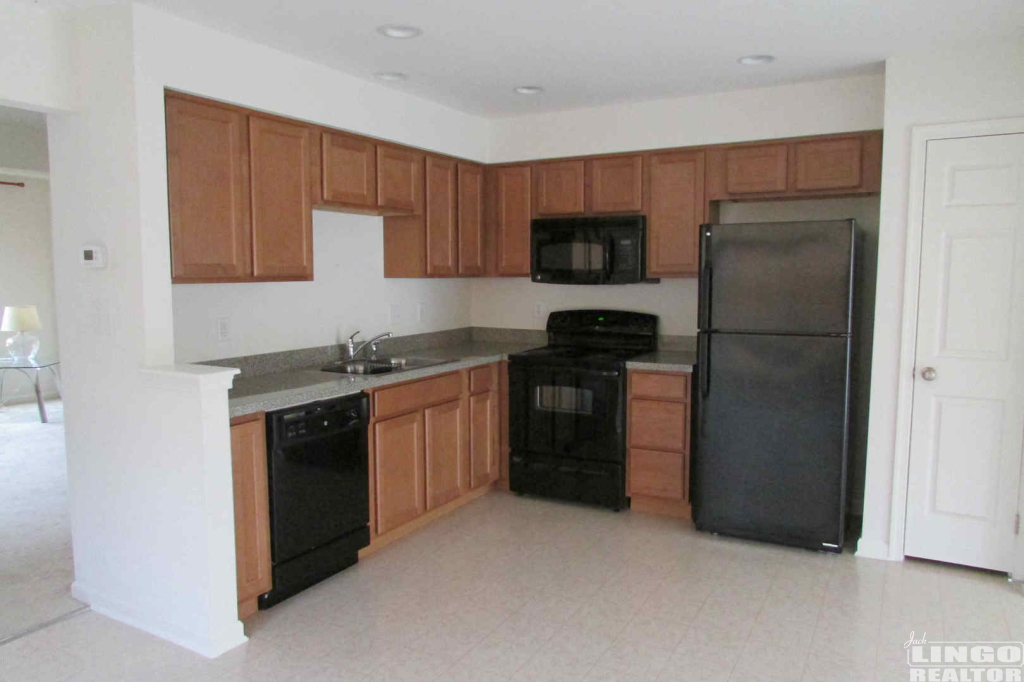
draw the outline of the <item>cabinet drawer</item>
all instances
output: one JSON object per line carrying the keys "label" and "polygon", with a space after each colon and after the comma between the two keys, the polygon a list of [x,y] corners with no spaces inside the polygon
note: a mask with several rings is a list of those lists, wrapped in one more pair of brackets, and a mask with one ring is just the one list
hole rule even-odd
{"label": "cabinet drawer", "polygon": [[462,381],[459,373],[452,373],[380,390],[375,393],[373,402],[374,418],[381,419],[419,409],[427,406],[451,401],[460,398]]}
{"label": "cabinet drawer", "polygon": [[686,499],[685,490],[685,456],[681,453],[665,452],[641,449],[631,449],[629,453],[630,495],[643,495],[677,500]]}
{"label": "cabinet drawer", "polygon": [[631,371],[629,375],[630,385],[630,396],[670,400],[689,401],[689,374],[648,373],[650,372]]}
{"label": "cabinet drawer", "polygon": [[632,399],[629,405],[629,422],[630,446],[634,447],[654,450],[682,452],[688,448],[689,414],[689,404],[685,403]]}
{"label": "cabinet drawer", "polygon": [[496,387],[495,365],[491,364],[486,366],[474,368],[470,370],[470,392],[474,394],[487,391],[492,390]]}

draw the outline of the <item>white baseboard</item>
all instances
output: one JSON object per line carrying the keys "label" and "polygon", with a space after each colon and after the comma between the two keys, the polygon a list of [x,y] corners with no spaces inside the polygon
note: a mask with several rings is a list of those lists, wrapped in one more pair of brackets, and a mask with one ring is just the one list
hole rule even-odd
{"label": "white baseboard", "polygon": [[235,620],[214,637],[200,636],[184,630],[178,626],[142,613],[132,604],[106,597],[76,581],[72,582],[71,591],[73,597],[88,604],[93,611],[154,635],[209,658],[215,658],[247,641],[241,621]]}
{"label": "white baseboard", "polygon": [[892,560],[889,554],[889,543],[862,537],[858,541],[855,556],[862,558],[885,560]]}

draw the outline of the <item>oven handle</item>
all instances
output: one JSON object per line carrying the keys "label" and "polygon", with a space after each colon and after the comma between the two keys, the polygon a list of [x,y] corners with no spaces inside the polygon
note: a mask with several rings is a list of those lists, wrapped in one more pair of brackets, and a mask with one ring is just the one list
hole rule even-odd
{"label": "oven handle", "polygon": [[551,369],[579,374],[584,374],[594,376],[613,378],[620,376],[620,372],[616,370],[599,370],[582,368],[564,367],[555,366],[551,367],[545,366],[545,369]]}

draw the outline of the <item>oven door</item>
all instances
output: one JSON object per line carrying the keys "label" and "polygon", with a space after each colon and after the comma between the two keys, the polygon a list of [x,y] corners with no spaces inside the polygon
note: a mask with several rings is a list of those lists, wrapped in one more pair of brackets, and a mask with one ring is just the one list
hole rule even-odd
{"label": "oven door", "polygon": [[513,364],[510,368],[510,437],[512,450],[563,457],[623,463],[625,457],[624,406],[624,376],[621,370],[605,370]]}

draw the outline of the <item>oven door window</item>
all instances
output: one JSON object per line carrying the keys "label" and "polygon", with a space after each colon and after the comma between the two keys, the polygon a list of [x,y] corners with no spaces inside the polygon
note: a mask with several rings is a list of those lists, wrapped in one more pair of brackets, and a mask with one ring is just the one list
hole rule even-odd
{"label": "oven door window", "polygon": [[586,415],[593,415],[594,405],[594,393],[592,389],[578,387],[555,385],[548,385],[535,387],[535,409],[543,411],[559,412]]}

